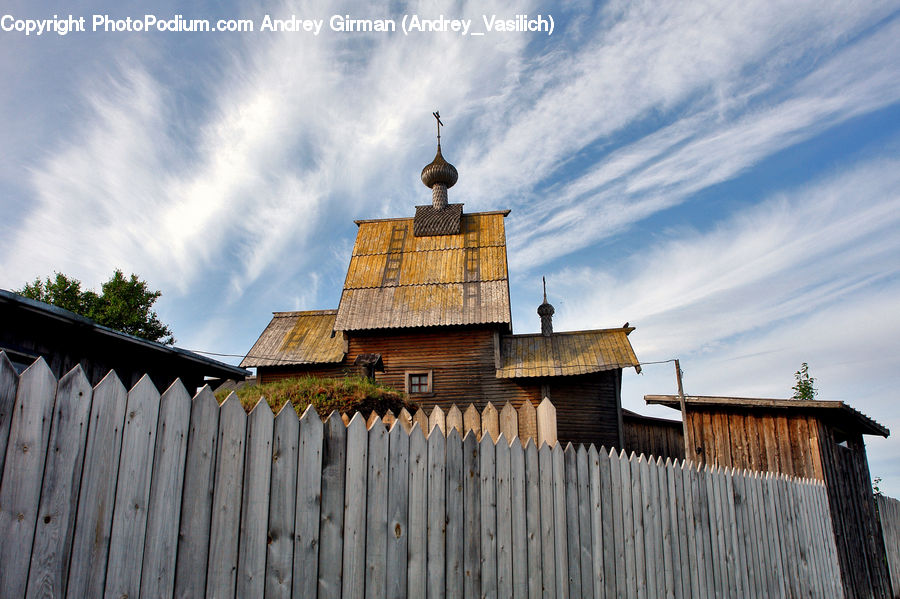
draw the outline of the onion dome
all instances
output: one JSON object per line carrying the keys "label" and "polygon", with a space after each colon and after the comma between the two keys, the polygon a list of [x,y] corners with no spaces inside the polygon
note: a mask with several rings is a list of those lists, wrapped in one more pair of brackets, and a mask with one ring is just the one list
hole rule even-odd
{"label": "onion dome", "polygon": [[552,326],[552,317],[555,312],[554,307],[547,301],[546,290],[546,282],[544,277],[542,277],[544,289],[543,303],[537,308],[537,312],[541,320],[541,325],[542,335],[547,336],[551,336],[553,331]]}
{"label": "onion dome", "polygon": [[456,168],[445,160],[442,155],[440,144],[438,144],[436,156],[432,162],[424,167],[421,173],[421,177],[423,184],[432,189],[437,184],[442,184],[447,188],[451,187],[458,181],[458,173]]}

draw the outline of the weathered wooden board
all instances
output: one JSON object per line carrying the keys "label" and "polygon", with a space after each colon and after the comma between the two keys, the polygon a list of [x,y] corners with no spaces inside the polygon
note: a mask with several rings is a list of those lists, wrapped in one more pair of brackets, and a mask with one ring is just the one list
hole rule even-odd
{"label": "weathered wooden board", "polygon": [[482,576],[481,555],[480,468],[480,447],[478,443],[478,433],[470,429],[465,436],[463,442],[464,509],[464,597],[480,597]]}
{"label": "weathered wooden board", "polygon": [[525,468],[525,481],[524,485],[525,507],[525,515],[524,519],[527,548],[527,560],[526,565],[528,592],[528,599],[539,599],[542,595],[543,586],[541,562],[542,558],[541,535],[541,509],[540,464],[535,439],[529,438],[524,448]]}
{"label": "weathered wooden board", "polygon": [[366,484],[365,588],[365,597],[375,599],[383,599],[386,593],[388,498],[388,435],[387,430],[376,415],[375,421],[368,433],[368,470]]}
{"label": "weathered wooden board", "polygon": [[446,459],[446,439],[442,433],[435,433],[429,436],[427,443],[428,508],[427,513],[427,543],[426,588],[428,597],[437,597],[442,595],[446,588],[445,570],[446,566],[446,495],[445,491],[446,481],[445,467]]}
{"label": "weathered wooden board", "polygon": [[512,596],[516,599],[527,597],[528,581],[528,560],[526,491],[525,454],[521,443],[515,438],[510,446],[510,508],[512,532],[512,543],[511,547],[512,561],[512,581],[513,591]]}
{"label": "weathered wooden board", "polygon": [[446,414],[446,422],[447,430],[456,429],[461,440],[464,434],[463,423],[463,414],[455,404],[453,404]]}
{"label": "weathered wooden board", "polygon": [[141,598],[170,597],[174,591],[179,525],[191,412],[191,399],[180,380],[176,380],[163,394],[160,400],[153,470],[147,519],[147,529],[144,548],[144,562],[141,575]]}
{"label": "weathered wooden board", "polygon": [[386,573],[386,596],[390,599],[401,599],[407,597],[407,556],[409,532],[408,528],[409,490],[409,436],[399,421],[391,427],[389,434],[389,449],[388,504],[387,509],[388,525],[386,555]]}
{"label": "weathered wooden board", "polygon": [[317,595],[319,599],[340,599],[342,587],[342,568],[344,524],[345,477],[347,450],[347,429],[337,412],[333,412],[325,423],[323,432],[320,519],[318,561],[318,586]]}
{"label": "weathered wooden board", "polygon": [[499,419],[500,431],[508,442],[511,442],[519,436],[518,425],[518,415],[515,409],[508,400],[500,410]]}
{"label": "weathered wooden board", "polygon": [[12,416],[15,404],[16,392],[18,385],[18,375],[5,353],[0,350],[0,484],[2,484],[2,479]]}
{"label": "weathered wooden board", "polygon": [[[315,599],[318,590],[320,538],[320,517],[324,499],[323,477],[323,456],[325,444],[323,423],[311,404],[304,412],[299,421],[299,432],[296,479],[297,483],[296,492],[295,531],[293,541],[293,569],[292,596]],[[336,452],[334,445],[340,441],[331,437],[333,460]],[[336,493],[332,488],[329,493],[332,498]],[[341,503],[343,499],[341,490]]]}
{"label": "weathered wooden board", "polygon": [[[106,565],[118,473],[127,397],[126,390],[114,373],[110,373],[94,388],[80,491],[72,555],[78,555],[78,559],[72,560],[69,570],[67,596],[73,598],[102,596],[105,582]],[[200,571],[205,577],[205,568],[200,567]]]}
{"label": "weathered wooden board", "polygon": [[42,476],[46,457],[57,385],[57,381],[41,357],[40,358],[20,375],[13,415],[10,425],[8,444],[0,493],[0,555],[0,596],[22,598],[26,590],[30,557],[39,506]]}
{"label": "weathered wooden board", "polygon": [[280,598],[285,599],[291,596],[293,581],[293,567],[297,488],[300,423],[293,405],[287,401],[275,418],[272,442],[271,469],[271,478],[269,500],[268,543],[266,553],[265,597],[270,598]]}
{"label": "weathered wooden board", "polygon": [[27,593],[27,597],[50,596],[65,596],[66,581],[75,521],[91,402],[92,389],[79,365],[59,381],[51,428],[48,453],[45,465],[42,488],[32,552]]}
{"label": "weathered wooden board", "polygon": [[409,442],[409,496],[408,529],[409,533],[407,579],[407,597],[421,597],[426,589],[426,573],[428,540],[427,535],[428,501],[428,456],[426,440],[421,427],[416,422],[411,432]]}
{"label": "weathered wooden board", "polygon": [[577,458],[575,449],[570,442],[566,447],[564,453],[565,472],[566,534],[568,562],[568,588],[570,597],[581,597],[582,582],[581,571],[582,560],[581,551],[581,534],[580,519],[581,513],[579,499],[579,483],[577,469]]}
{"label": "weathered wooden board", "polygon": [[218,433],[219,406],[209,386],[204,386],[191,402],[190,411],[190,425],[188,434],[176,563],[175,589],[174,596],[181,599],[205,596],[206,578],[206,569],[196,564],[208,564],[208,557],[213,496],[214,492]]}
{"label": "weathered wooden board", "polygon": [[244,473],[244,454],[247,425],[247,416],[236,394],[232,393],[220,407],[218,424],[215,483],[210,524],[210,546],[208,558],[206,598],[229,597],[235,595],[240,525],[240,515]]}
{"label": "weathered wooden board", "polygon": [[632,515],[634,531],[635,581],[638,599],[646,598],[647,578],[645,544],[645,534],[643,518],[644,509],[640,470],[645,461],[644,456],[636,457],[633,453],[629,460],[631,491]]}
{"label": "weathered wooden board", "polygon": [[496,507],[497,529],[497,575],[498,597],[512,597],[513,586],[512,573],[513,569],[512,560],[512,534],[511,511],[510,478],[510,463],[509,442],[502,431],[495,446],[496,471]]}
{"label": "weathered wooden board", "polygon": [[481,428],[483,436],[490,436],[493,442],[495,442],[499,436],[499,414],[497,410],[490,401],[488,403],[481,413]]}
{"label": "weathered wooden board", "polygon": [[449,433],[446,440],[446,592],[447,597],[463,597],[465,585],[465,554],[464,489],[463,443],[457,428],[448,426]]}
{"label": "weathered wooden board", "polygon": [[569,562],[567,538],[566,482],[565,463],[563,449],[560,444],[556,443],[551,450],[552,460],[552,468],[553,508],[554,512],[555,578],[556,587],[555,592],[557,597],[568,597],[569,581]]}
{"label": "weathered wooden board", "polygon": [[496,473],[496,458],[494,442],[488,430],[485,430],[480,445],[480,505],[481,519],[482,597],[489,598],[498,598],[497,548],[497,496]]}
{"label": "weathered wooden board", "polygon": [[143,555],[154,453],[160,402],[160,396],[149,376],[145,375],[128,394],[125,422],[108,558],[105,595],[117,597],[139,597]]}
{"label": "weathered wooden board", "polygon": [[541,560],[542,592],[542,597],[553,597],[556,590],[556,567],[554,527],[555,523],[553,481],[553,465],[552,450],[549,445],[543,443],[538,450],[540,497],[540,512],[541,516],[540,529],[541,548],[542,556]]}
{"label": "weathered wooden board", "polygon": [[343,560],[342,587],[341,597],[347,599],[360,599],[364,596],[365,584],[365,563],[366,501],[368,438],[366,423],[361,413],[357,412],[351,420],[347,430],[344,513]]}

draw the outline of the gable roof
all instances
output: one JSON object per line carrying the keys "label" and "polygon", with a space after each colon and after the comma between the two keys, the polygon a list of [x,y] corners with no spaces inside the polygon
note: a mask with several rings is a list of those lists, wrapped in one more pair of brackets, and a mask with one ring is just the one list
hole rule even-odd
{"label": "gable roof", "polygon": [[[891,432],[887,428],[841,401],[750,398],[707,396],[685,396],[685,407],[702,408],[715,408],[806,411],[813,412],[820,416],[838,418],[845,426],[849,426],[863,434],[879,435],[887,438]],[[645,395],[644,399],[647,404],[658,404],[680,410],[679,396],[675,395]]]}
{"label": "gable roof", "polygon": [[455,234],[414,236],[414,218],[355,221],[359,228],[334,325],[335,330],[346,331],[377,329],[482,324],[501,324],[511,331],[511,323],[504,220],[509,211],[462,214],[460,232]]}
{"label": "gable roof", "polygon": [[275,312],[271,321],[241,363],[241,367],[281,366],[343,362],[345,355],[342,335],[332,335],[337,310],[320,310],[314,311]]}
{"label": "gable roof", "polygon": [[499,378],[540,377],[577,375],[631,367],[640,373],[640,366],[627,336],[634,328],[624,328],[552,333],[551,337],[539,334],[501,336],[500,365],[495,375]]}

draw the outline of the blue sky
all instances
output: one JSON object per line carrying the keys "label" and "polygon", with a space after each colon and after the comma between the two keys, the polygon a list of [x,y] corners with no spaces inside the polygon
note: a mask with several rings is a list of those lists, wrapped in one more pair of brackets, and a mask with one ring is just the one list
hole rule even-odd
{"label": "blue sky", "polygon": [[[689,394],[788,397],[800,362],[808,362],[823,399],[842,399],[895,431],[892,439],[868,438],[870,469],[888,493],[900,498],[900,413],[895,402],[900,383],[900,10],[895,2],[607,2],[522,3],[514,13],[499,2],[197,2],[180,9],[175,2],[40,2],[11,0],[0,11],[21,20],[84,15],[89,31],[36,36],[0,30],[0,153],[0,288],[13,289],[57,269],[96,287],[116,268],[137,273],[164,293],[157,308],[184,348],[239,355],[248,350],[275,310],[336,308],[356,229],[352,219],[411,215],[431,194],[417,178],[434,153],[434,109],[444,116],[443,152],[461,174],[449,197],[469,211],[511,209],[507,224],[514,329],[520,333],[539,330],[540,277],[546,274],[557,330],[633,325],[632,344],[643,362],[680,358]],[[149,13],[161,19],[252,19],[257,29],[264,16],[325,19],[322,33],[91,32],[93,14],[140,18]],[[411,33],[398,31],[403,15],[472,19],[472,31],[485,31],[481,16],[523,14],[553,16],[554,33]],[[675,416],[675,411],[643,406],[644,393],[674,393],[674,367],[667,363],[624,375],[624,406],[652,415]],[[397,20],[397,33],[337,33],[327,27],[334,14]]]}

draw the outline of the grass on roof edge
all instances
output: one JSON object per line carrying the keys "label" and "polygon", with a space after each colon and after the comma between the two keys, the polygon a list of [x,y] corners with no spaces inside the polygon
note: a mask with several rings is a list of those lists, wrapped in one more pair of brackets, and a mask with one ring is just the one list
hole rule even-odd
{"label": "grass on roof edge", "polygon": [[[388,410],[396,414],[405,407],[411,414],[418,410],[419,405],[408,400],[405,393],[358,376],[350,376],[334,379],[307,376],[276,381],[261,385],[245,386],[234,392],[246,412],[249,414],[263,396],[276,415],[286,403],[290,402],[299,416],[311,404],[323,420],[334,411],[351,414],[360,411],[367,419],[373,410],[382,418]],[[215,393],[217,401],[221,404],[232,392],[227,390],[222,390]]]}

